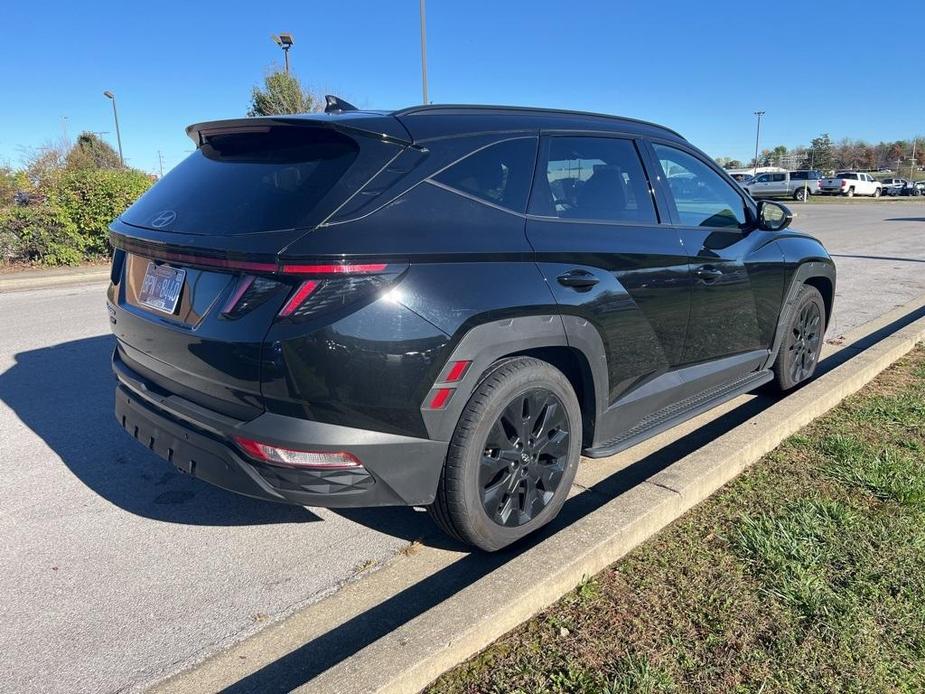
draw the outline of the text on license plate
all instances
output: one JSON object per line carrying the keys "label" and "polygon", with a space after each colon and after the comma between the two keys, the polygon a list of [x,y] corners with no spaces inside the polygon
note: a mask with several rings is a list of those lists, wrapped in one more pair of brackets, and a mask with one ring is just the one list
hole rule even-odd
{"label": "text on license plate", "polygon": [[174,268],[164,264],[159,265],[149,261],[139,296],[140,303],[146,306],[166,313],[173,314],[176,308],[185,278],[186,270]]}

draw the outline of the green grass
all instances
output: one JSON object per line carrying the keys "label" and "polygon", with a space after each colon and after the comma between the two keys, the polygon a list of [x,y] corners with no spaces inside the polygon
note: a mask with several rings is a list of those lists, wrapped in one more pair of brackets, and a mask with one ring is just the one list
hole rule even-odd
{"label": "green grass", "polygon": [[523,625],[432,685],[435,692],[925,692],[925,349],[918,349],[845,403],[794,436],[700,506],[609,569],[590,578],[548,610]]}

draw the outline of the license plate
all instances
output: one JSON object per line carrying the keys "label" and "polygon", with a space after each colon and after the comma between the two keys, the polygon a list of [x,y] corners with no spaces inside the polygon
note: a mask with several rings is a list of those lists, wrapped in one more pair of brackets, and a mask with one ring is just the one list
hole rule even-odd
{"label": "license plate", "polygon": [[139,302],[147,307],[170,314],[175,312],[185,278],[186,270],[174,268],[164,264],[159,265],[149,261],[139,296]]}

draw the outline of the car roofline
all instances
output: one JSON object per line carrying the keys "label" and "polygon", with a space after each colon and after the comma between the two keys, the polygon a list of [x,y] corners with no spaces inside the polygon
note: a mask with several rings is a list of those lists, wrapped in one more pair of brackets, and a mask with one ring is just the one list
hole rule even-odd
{"label": "car roofline", "polygon": [[628,122],[654,128],[665,131],[681,139],[687,141],[680,133],[663,125],[636,118],[586,111],[523,106],[488,105],[482,104],[429,104],[409,107],[391,112],[391,115],[398,117],[426,113],[434,113],[442,111],[485,111],[522,113],[527,112],[539,115],[548,114],[600,118],[620,122]]}

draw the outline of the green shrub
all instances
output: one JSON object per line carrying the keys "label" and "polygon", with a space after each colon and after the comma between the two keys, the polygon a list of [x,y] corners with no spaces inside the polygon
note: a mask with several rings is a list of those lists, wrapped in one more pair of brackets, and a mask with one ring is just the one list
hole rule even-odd
{"label": "green shrub", "polygon": [[108,239],[109,234],[108,227],[110,223],[148,189],[152,182],[146,174],[132,169],[81,169],[62,173],[54,182],[49,194],[49,200],[58,205],[73,225],[81,239],[81,246],[84,256],[89,258],[108,255],[110,251]]}
{"label": "green shrub", "polygon": [[49,265],[62,265],[79,263],[85,256],[85,243],[73,222],[61,207],[50,201],[22,206],[16,206],[0,211],[0,252],[3,260],[27,260]]}

